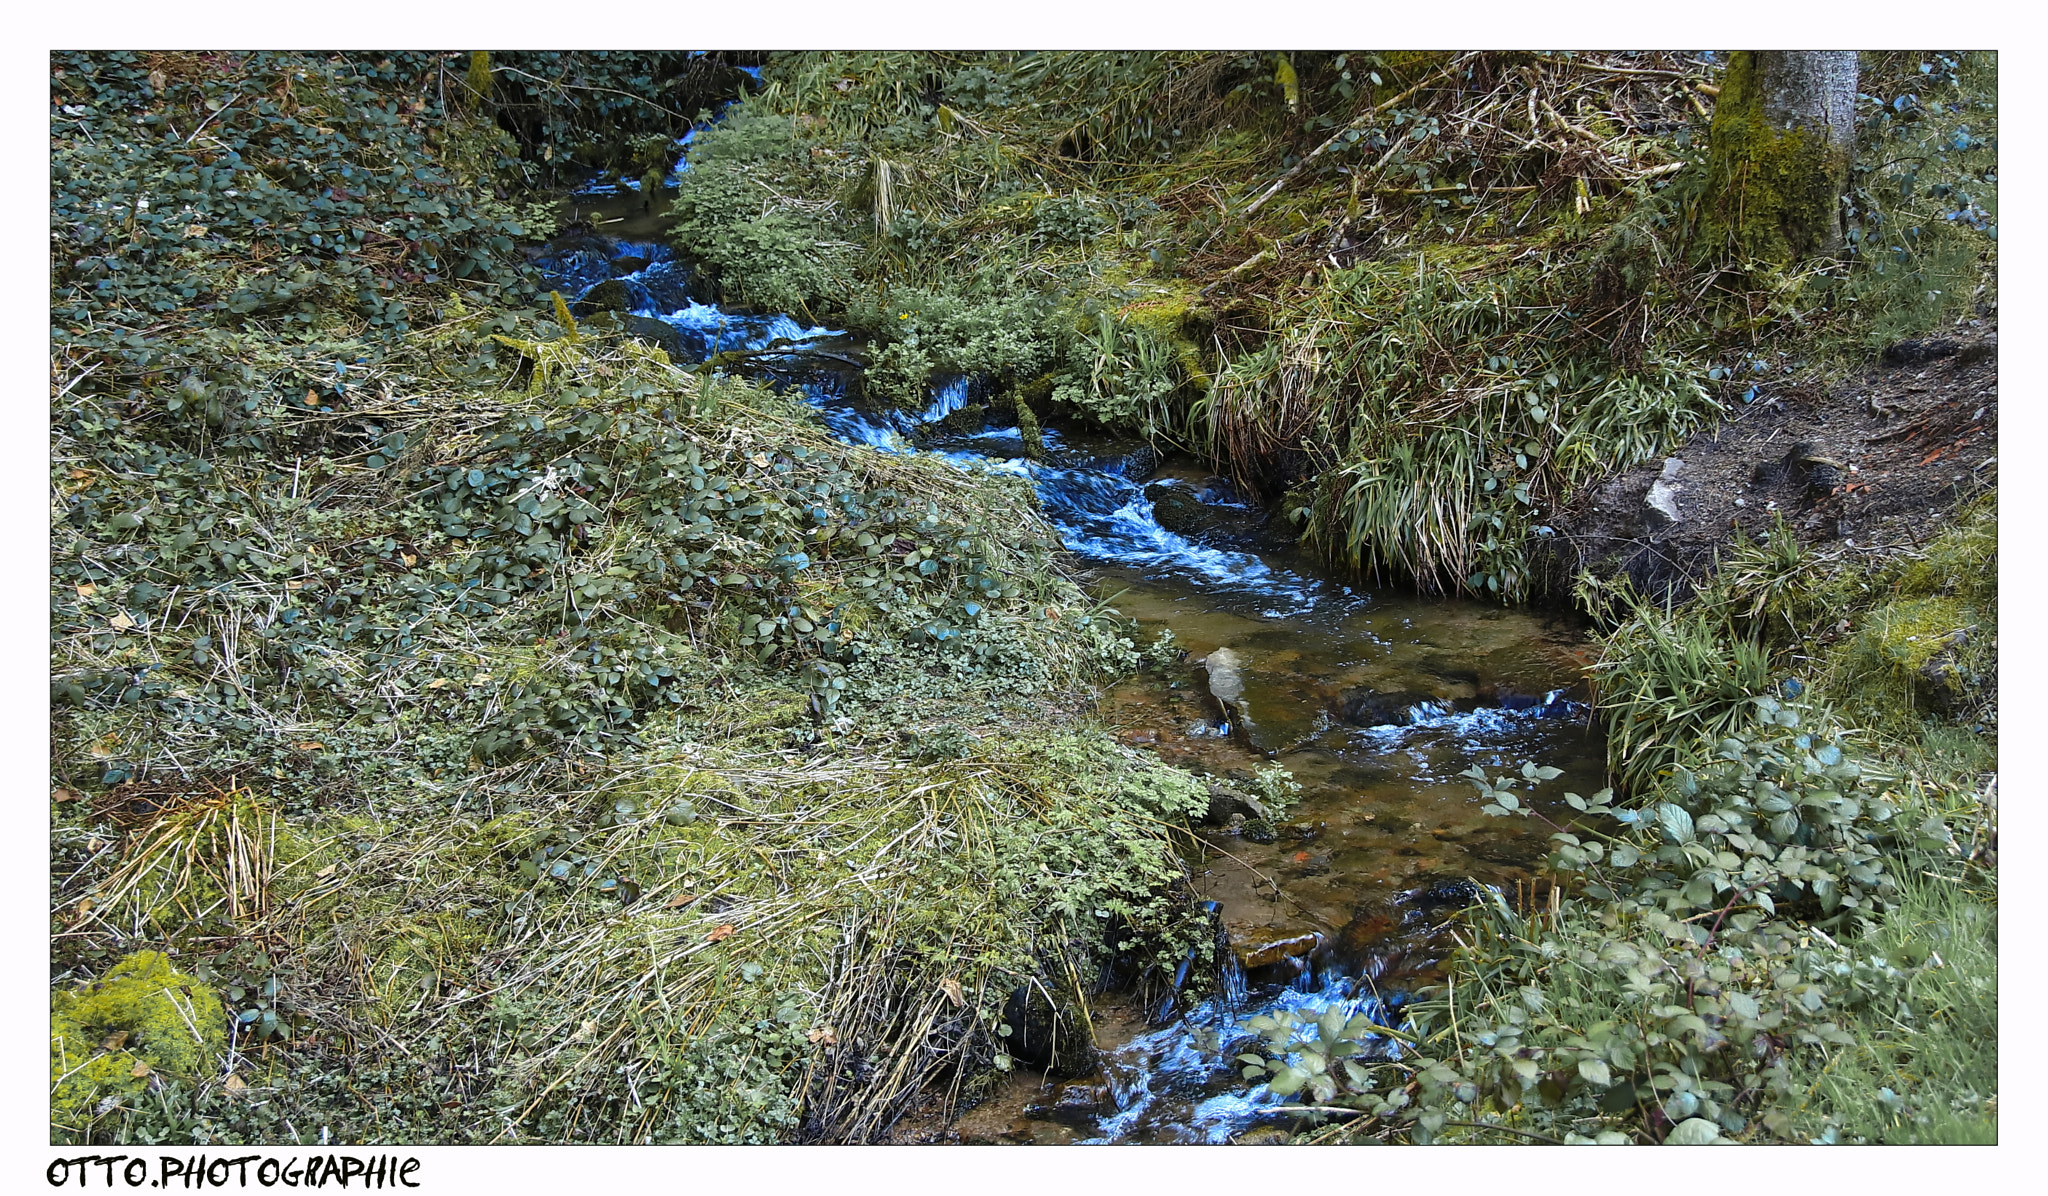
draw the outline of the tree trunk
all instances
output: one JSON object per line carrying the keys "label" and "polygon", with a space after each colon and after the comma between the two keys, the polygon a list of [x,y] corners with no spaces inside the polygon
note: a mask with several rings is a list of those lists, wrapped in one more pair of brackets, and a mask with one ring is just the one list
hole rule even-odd
{"label": "tree trunk", "polygon": [[1812,255],[1836,252],[1843,242],[1842,198],[1848,185],[1854,148],[1857,57],[1854,51],[1745,51],[1732,54],[1711,124],[1706,186],[1702,199],[1694,245],[1703,252],[1781,265]]}

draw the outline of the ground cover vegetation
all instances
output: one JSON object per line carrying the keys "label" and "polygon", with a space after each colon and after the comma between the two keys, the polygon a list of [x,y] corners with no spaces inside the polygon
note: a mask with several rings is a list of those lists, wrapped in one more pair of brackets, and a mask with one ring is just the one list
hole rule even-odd
{"label": "ground cover vegetation", "polygon": [[56,266],[52,428],[53,1136],[64,1141],[745,1141],[873,1137],[928,1083],[970,1087],[1086,1024],[1079,1001],[1105,963],[1180,962],[1195,943],[1171,834],[1203,800],[1194,782],[1048,715],[1136,656],[1055,559],[1057,540],[1021,482],[838,445],[800,404],[745,381],[705,378],[536,292],[515,247],[533,231],[497,192],[526,170],[486,104],[438,57],[60,55],[53,63]]}
{"label": "ground cover vegetation", "polygon": [[[1089,684],[1135,665],[1132,647],[1076,586],[1020,482],[836,445],[797,403],[741,379],[696,372],[543,294],[517,251],[562,221],[540,188],[592,167],[650,184],[687,131],[669,236],[729,302],[836,323],[868,338],[867,401],[921,406],[934,382],[969,375],[1020,420],[1111,427],[1194,453],[1285,508],[1327,559],[1424,588],[1522,602],[1547,584],[1535,556],[1554,511],[1612,470],[1656,457],[1788,368],[1825,371],[1995,299],[1995,63],[1985,54],[1865,54],[1846,258],[1784,265],[1700,251],[1695,225],[1718,56],[1320,53],[787,54],[747,80],[736,57],[673,55],[56,55],[52,73],[53,1136],[69,1141],[746,1141],[875,1138],[922,1088],[969,1096],[1048,1032],[1085,1036],[1087,996],[1104,967],[1174,965],[1208,939],[1188,910],[1171,836],[1203,802],[1186,776],[1110,746],[1078,721]],[[1914,561],[1815,557],[1787,536],[1742,551],[1690,607],[1587,583],[1582,595],[1609,629],[1603,677],[1618,785],[1561,837],[1548,906],[1477,911],[1447,989],[1414,1007],[1412,1058],[1371,1069],[1350,1057],[1368,1027],[1267,1025],[1244,1066],[1324,1109],[1322,1136],[1358,1140],[1945,1140],[1988,1132],[1994,1084],[1995,735],[1995,533],[1989,510]],[[176,1035],[185,992],[222,999],[234,1033]],[[1505,816],[1544,771],[1474,780]]]}
{"label": "ground cover vegetation", "polygon": [[[1244,1064],[1314,1098],[1315,1116],[1343,1113],[1324,1137],[1460,1142],[1707,1143],[1726,1141],[1977,1143],[1996,1142],[1996,697],[1984,649],[1995,637],[1995,513],[1985,501],[1915,558],[1868,561],[1803,551],[1789,533],[1740,548],[1690,606],[1670,608],[1616,586],[1588,596],[1611,620],[1599,667],[1616,789],[1564,798],[1583,818],[1553,825],[1550,886],[1520,905],[1492,896],[1466,914],[1445,984],[1423,994],[1398,1036],[1414,1051],[1391,1065],[1360,1059],[1382,1027],[1263,1019]],[[1534,818],[1527,796],[1558,774],[1532,761],[1518,772],[1469,774],[1491,814]]]}

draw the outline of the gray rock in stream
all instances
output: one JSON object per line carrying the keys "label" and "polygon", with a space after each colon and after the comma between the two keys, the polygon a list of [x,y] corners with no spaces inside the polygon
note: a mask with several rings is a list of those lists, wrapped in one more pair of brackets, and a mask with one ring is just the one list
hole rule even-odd
{"label": "gray rock in stream", "polygon": [[1208,654],[1203,663],[1209,677],[1209,690],[1218,702],[1227,720],[1250,725],[1252,721],[1244,701],[1244,683],[1241,658],[1230,648],[1220,647]]}
{"label": "gray rock in stream", "polygon": [[1151,503],[1155,520],[1165,529],[1203,544],[1257,553],[1282,551],[1294,540],[1286,522],[1269,510],[1236,502],[1235,492],[1219,488],[1229,484],[1213,477],[1199,488],[1177,481],[1157,481],[1145,486],[1144,494]]}
{"label": "gray rock in stream", "polygon": [[1257,798],[1220,783],[1210,782],[1207,786],[1209,803],[1201,822],[1205,825],[1225,825],[1234,816],[1241,816],[1247,821],[1255,819],[1269,820],[1268,811]]}
{"label": "gray rock in stream", "polygon": [[636,338],[653,344],[667,352],[672,364],[687,365],[704,358],[706,346],[701,337],[690,337],[673,325],[655,318],[627,314],[619,317],[620,327]]}
{"label": "gray rock in stream", "polygon": [[1027,1118],[1067,1125],[1077,1129],[1090,1130],[1097,1128],[1099,1118],[1116,1110],[1107,1084],[1076,1081],[1062,1085],[1052,1101],[1027,1105],[1023,1111]]}
{"label": "gray rock in stream", "polygon": [[1339,700],[1339,713],[1346,722],[1359,726],[1401,725],[1408,723],[1410,710],[1432,696],[1412,689],[1384,692],[1362,687],[1343,692]]}
{"label": "gray rock in stream", "polygon": [[1115,474],[1133,482],[1144,482],[1157,472],[1161,464],[1161,455],[1147,443],[1121,455],[1092,458],[1086,464],[1087,468]]}

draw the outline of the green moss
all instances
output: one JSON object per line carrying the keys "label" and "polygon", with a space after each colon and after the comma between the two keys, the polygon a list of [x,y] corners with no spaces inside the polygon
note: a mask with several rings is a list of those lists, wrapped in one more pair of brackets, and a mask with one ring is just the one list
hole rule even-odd
{"label": "green moss", "polygon": [[1044,454],[1044,444],[1040,424],[1030,405],[1020,394],[1015,399],[1016,417],[1026,456],[1034,459],[1041,459]]}
{"label": "green moss", "polygon": [[1128,327],[1139,329],[1170,348],[1182,370],[1185,380],[1205,394],[1211,386],[1211,377],[1202,358],[1202,345],[1214,325],[1213,313],[1201,304],[1199,294],[1191,284],[1175,279],[1172,288],[1160,287],[1167,293],[1127,304],[1117,310],[1117,318]]}
{"label": "green moss", "polygon": [[481,106],[488,101],[492,91],[493,71],[488,51],[471,51],[470,59],[464,80],[477,105]]}
{"label": "green moss", "polygon": [[208,1071],[225,1043],[221,1001],[212,989],[177,971],[162,952],[146,950],[129,955],[98,980],[78,990],[51,994],[51,1113],[54,1137],[64,1140],[78,1134],[100,1100],[138,1096],[155,1082],[194,1083]]}
{"label": "green moss", "polygon": [[1985,496],[1960,512],[1957,524],[1928,545],[1921,558],[1910,563],[1899,575],[1899,593],[1908,596],[1951,595],[1972,606],[1995,607],[1997,596],[1997,534],[1995,494]]}
{"label": "green moss", "polygon": [[1695,246],[1702,253],[1731,253],[1744,260],[1782,265],[1833,247],[1840,237],[1840,199],[1848,181],[1852,155],[1847,150],[1831,146],[1819,130],[1777,128],[1765,117],[1763,91],[1757,86],[1755,58],[1749,51],[1733,53],[1713,117],[1705,199],[1701,208]]}
{"label": "green moss", "polygon": [[1921,721],[1931,716],[1975,722],[1988,711],[1996,681],[1997,610],[1995,496],[1987,496],[1968,509],[1958,523],[1927,546],[1923,554],[1899,570],[1889,596],[1850,618],[1855,631],[1825,655],[1818,684],[1845,710],[1870,725],[1911,741],[1920,737]]}

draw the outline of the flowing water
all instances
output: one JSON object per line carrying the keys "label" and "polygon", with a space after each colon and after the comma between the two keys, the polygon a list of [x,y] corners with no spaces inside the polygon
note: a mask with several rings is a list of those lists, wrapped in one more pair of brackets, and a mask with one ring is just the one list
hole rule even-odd
{"label": "flowing water", "polygon": [[[1079,1079],[1021,1078],[976,1118],[991,1128],[983,1141],[1224,1142],[1291,1119],[1281,1098],[1243,1080],[1234,1061],[1247,1017],[1289,1009],[1313,1017],[1334,1008],[1398,1026],[1403,992],[1430,977],[1444,920],[1483,884],[1510,893],[1529,881],[1547,846],[1542,827],[1482,815],[1474,788],[1457,774],[1475,764],[1503,772],[1531,759],[1566,771],[1535,804],[1548,811],[1567,788],[1587,793],[1601,784],[1603,746],[1575,687],[1587,658],[1573,627],[1540,614],[1410,597],[1346,584],[1287,546],[1268,515],[1199,468],[1080,433],[1046,429],[1041,459],[1026,458],[1019,429],[988,411],[968,378],[937,386],[923,412],[868,412],[847,397],[858,352],[835,330],[717,308],[645,218],[622,227],[646,239],[586,238],[556,243],[537,261],[567,296],[617,277],[640,320],[658,321],[672,358],[693,363],[732,349],[776,351],[751,363],[805,394],[837,436],[884,452],[934,452],[962,465],[1028,476],[1067,545],[1146,638],[1165,627],[1188,652],[1185,664],[1126,683],[1109,695],[1103,708],[1123,739],[1241,788],[1272,762],[1287,768],[1303,791],[1279,823],[1241,817],[1211,831],[1197,879],[1228,949],[1210,995],[1110,1008],[1095,1020],[1102,1072]],[[1238,695],[1226,711],[1209,686],[1227,673]]]}

